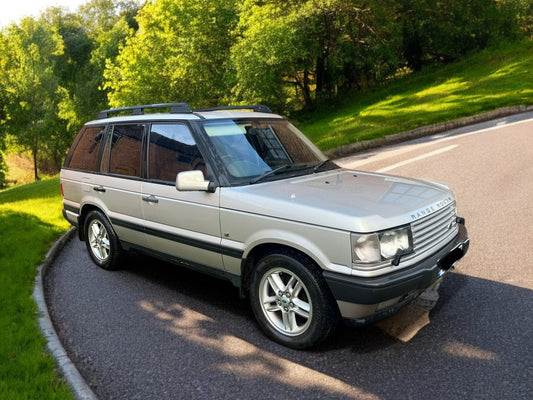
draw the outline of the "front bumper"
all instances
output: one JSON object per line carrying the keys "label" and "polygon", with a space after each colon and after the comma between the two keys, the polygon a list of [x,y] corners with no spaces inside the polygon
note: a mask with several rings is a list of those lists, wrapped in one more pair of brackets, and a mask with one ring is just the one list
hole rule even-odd
{"label": "front bumper", "polygon": [[382,276],[369,278],[349,276],[324,270],[323,275],[334,297],[337,301],[342,316],[360,324],[369,323],[387,317],[412,300],[442,277],[443,274],[465,255],[469,247],[469,239],[464,223],[458,223],[459,230],[458,234],[453,240],[440,250],[424,260],[404,269]]}

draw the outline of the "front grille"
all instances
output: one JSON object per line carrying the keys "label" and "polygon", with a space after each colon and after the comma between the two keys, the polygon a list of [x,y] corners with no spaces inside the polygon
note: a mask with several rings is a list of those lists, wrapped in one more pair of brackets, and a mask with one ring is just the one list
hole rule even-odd
{"label": "front grille", "polygon": [[412,230],[414,249],[414,255],[418,256],[424,253],[443,246],[453,238],[458,232],[456,210],[455,202],[448,205],[444,208],[426,217],[416,221],[411,224]]}

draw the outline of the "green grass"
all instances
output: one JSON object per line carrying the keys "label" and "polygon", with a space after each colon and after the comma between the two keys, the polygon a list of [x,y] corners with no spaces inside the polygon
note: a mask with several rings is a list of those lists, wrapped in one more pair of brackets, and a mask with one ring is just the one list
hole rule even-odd
{"label": "green grass", "polygon": [[0,399],[73,399],[69,389],[56,372],[55,360],[46,352],[46,343],[40,332],[37,319],[37,307],[31,296],[37,271],[36,267],[42,263],[44,256],[56,239],[67,230],[68,224],[61,215],[61,198],[58,178],[56,178],[0,191],[0,330],[2,339],[0,341]]}
{"label": "green grass", "polygon": [[512,105],[533,105],[533,40],[505,45],[496,49],[485,50],[457,63],[425,70],[396,80],[375,89],[356,93],[351,99],[347,99],[335,111],[328,113],[317,113],[312,119],[299,125],[302,129],[323,151],[360,141],[378,138],[419,127],[452,120]]}

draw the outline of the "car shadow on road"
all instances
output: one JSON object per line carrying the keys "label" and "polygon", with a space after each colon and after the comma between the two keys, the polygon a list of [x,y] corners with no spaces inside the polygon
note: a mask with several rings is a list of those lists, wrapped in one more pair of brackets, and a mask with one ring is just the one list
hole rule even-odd
{"label": "car shadow on road", "polygon": [[[129,257],[126,271],[163,286],[179,294],[180,299],[194,299],[195,303],[201,304],[202,311],[207,313],[209,317],[216,321],[218,315],[230,313],[235,318],[245,319],[253,328],[254,336],[245,335],[247,341],[261,338],[257,344],[272,343],[263,334],[257,325],[248,299],[240,299],[239,290],[229,282],[182,267],[178,267],[173,265],[141,254],[133,253]],[[373,326],[366,326],[354,328],[350,328],[340,323],[332,339],[326,342],[306,351],[313,352],[328,351],[332,349],[345,348],[352,345],[356,348],[361,345],[360,352],[369,352],[374,344],[379,348],[393,344],[398,341]],[[231,334],[242,335],[241,330],[232,330]],[[273,343],[273,348],[286,348]],[[370,344],[363,345],[371,339]]]}
{"label": "car shadow on road", "polygon": [[[139,307],[169,333],[197,348],[200,353],[217,355],[201,367],[239,378],[237,393],[257,392],[257,385],[276,386],[281,393],[313,398],[397,398],[398,387],[402,388],[402,398],[438,398],[445,392],[449,398],[524,398],[531,390],[533,349],[532,319],[533,291],[451,272],[440,289],[440,300],[430,314],[431,323],[407,343],[395,339],[374,326],[355,328],[342,327],[326,342],[310,350],[300,351],[285,348],[267,339],[256,325],[248,303],[239,299],[237,291],[230,283],[142,257],[134,261],[127,272],[167,288],[177,294],[172,303],[149,298],[140,300]],[[236,396],[235,391],[228,389],[226,397]]]}

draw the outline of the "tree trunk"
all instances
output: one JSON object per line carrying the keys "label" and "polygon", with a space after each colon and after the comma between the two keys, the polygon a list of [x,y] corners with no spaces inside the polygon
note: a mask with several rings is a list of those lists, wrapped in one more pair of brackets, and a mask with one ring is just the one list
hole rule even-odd
{"label": "tree trunk", "polygon": [[312,101],[309,84],[309,73],[307,70],[303,72],[303,85],[302,89],[303,93],[305,107],[309,107],[311,106],[313,101]]}
{"label": "tree trunk", "polygon": [[38,152],[36,148],[35,147],[32,151],[34,167],[34,177],[35,181],[39,181],[40,179],[38,172],[38,167],[37,158]]}
{"label": "tree trunk", "polygon": [[317,99],[320,98],[323,90],[324,85],[325,65],[325,60],[323,56],[317,58],[316,65],[316,93]]}

